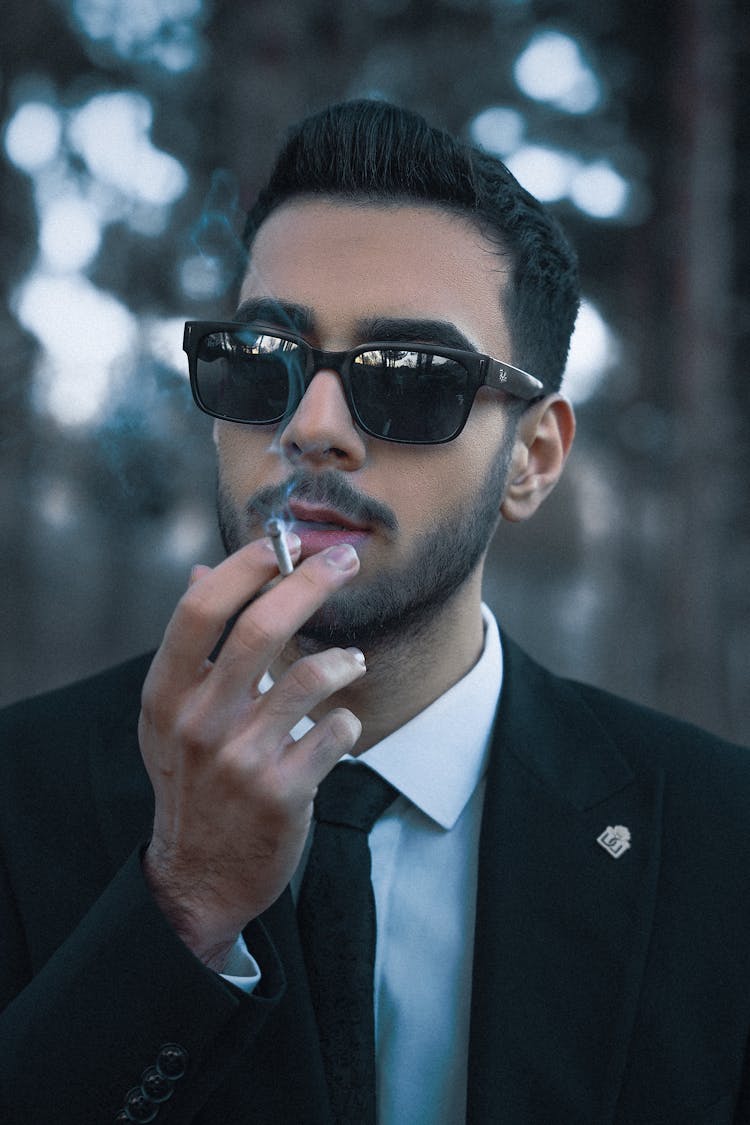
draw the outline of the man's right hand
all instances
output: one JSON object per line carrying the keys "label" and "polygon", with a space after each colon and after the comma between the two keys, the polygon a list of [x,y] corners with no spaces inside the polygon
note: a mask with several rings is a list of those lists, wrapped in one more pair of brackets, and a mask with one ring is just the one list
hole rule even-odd
{"label": "man's right hand", "polygon": [[[307,558],[295,571],[243,608],[275,575],[277,562],[267,539],[243,547],[214,569],[202,567],[177,606],[144,684],[139,730],[141,750],[156,796],[153,835],[144,857],[144,872],[157,902],[184,942],[206,963],[219,970],[239,931],[278,897],[296,869],[308,833],[316,788],[342,755],[352,750],[362,727],[349,710],[332,709],[297,743],[288,733],[305,714],[364,674],[364,660],[357,650],[331,649],[296,660],[266,694],[260,694],[258,683],[292,636],[326,599],[358,573],[359,559],[346,544]],[[229,619],[240,613],[215,662],[209,660]],[[299,539],[288,536],[293,559],[299,555]]]}

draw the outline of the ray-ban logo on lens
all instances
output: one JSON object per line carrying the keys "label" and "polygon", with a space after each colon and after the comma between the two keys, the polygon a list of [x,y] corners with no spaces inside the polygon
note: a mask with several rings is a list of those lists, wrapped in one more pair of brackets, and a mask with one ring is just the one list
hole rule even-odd
{"label": "ray-ban logo on lens", "polygon": [[607,827],[597,839],[597,843],[601,845],[612,857],[619,858],[631,847],[630,842],[631,836],[628,828],[620,825]]}

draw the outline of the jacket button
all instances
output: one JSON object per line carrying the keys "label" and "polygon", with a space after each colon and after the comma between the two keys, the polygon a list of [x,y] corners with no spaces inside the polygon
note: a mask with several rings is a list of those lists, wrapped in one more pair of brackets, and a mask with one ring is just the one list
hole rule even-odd
{"label": "jacket button", "polygon": [[173,1093],[173,1081],[161,1073],[155,1065],[144,1070],[141,1080],[141,1088],[146,1096],[155,1103],[160,1103],[169,1099]]}
{"label": "jacket button", "polygon": [[154,1120],[158,1113],[158,1108],[144,1093],[140,1087],[134,1087],[127,1094],[125,1100],[125,1112],[128,1120],[143,1125]]}
{"label": "jacket button", "polygon": [[187,1070],[188,1060],[188,1055],[186,1050],[178,1044],[168,1043],[161,1048],[156,1061],[156,1068],[161,1076],[171,1079],[177,1079],[183,1076]]}

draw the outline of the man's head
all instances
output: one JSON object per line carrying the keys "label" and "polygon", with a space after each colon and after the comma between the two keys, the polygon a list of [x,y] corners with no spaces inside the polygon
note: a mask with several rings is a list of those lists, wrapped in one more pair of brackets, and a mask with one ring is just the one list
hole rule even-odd
{"label": "man's head", "polygon": [[[356,545],[362,564],[357,578],[323,607],[305,631],[310,642],[373,645],[428,625],[437,613],[478,622],[482,561],[498,518],[527,519],[556,484],[575,428],[568,403],[547,387],[559,381],[576,304],[573,259],[556,226],[501,167],[494,171],[494,210],[509,217],[505,239],[486,217],[489,205],[472,184],[485,158],[448,139],[417,144],[413,133],[433,135],[421,120],[405,114],[411,133],[394,127],[402,112],[375,102],[336,109],[300,127],[285,150],[249,221],[250,258],[234,320],[265,327],[212,335],[201,364],[222,396],[225,368],[230,391],[246,401],[246,353],[254,369],[256,403],[267,393],[268,351],[286,336],[294,374],[277,380],[297,387],[275,423],[216,421],[222,533],[229,551],[261,533],[265,516],[287,513],[302,540],[302,557],[343,539]],[[464,406],[465,428],[442,444],[398,443],[359,424],[349,395],[355,379],[405,397],[398,417],[408,425],[408,411],[430,409],[439,401],[441,377],[451,385],[451,408]],[[444,348],[467,351],[484,372],[485,356],[506,365],[530,354],[545,355],[546,393],[531,403],[484,384],[463,395],[452,364],[426,362],[415,378],[399,363],[422,345],[430,356]],[[562,307],[543,345],[530,326],[530,309],[542,323],[545,301]],[[379,340],[383,371],[340,358]],[[453,164],[440,157],[440,146],[455,148]]]}
{"label": "man's head", "polygon": [[357,201],[428,204],[469,218],[493,246],[510,270],[503,273],[497,296],[511,334],[512,354],[504,358],[542,379],[548,392],[559,390],[580,297],[575,253],[551,213],[529,194],[498,159],[437,129],[415,113],[381,101],[361,100],[335,105],[293,127],[268,180],[246,220],[245,239],[249,249],[262,222],[278,207],[293,197],[315,196]]}

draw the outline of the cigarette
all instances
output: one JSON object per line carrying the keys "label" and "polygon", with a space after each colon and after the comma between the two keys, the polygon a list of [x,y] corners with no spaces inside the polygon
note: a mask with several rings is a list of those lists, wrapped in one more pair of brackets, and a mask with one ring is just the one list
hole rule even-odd
{"label": "cigarette", "polygon": [[272,517],[265,522],[264,529],[270,539],[277,561],[280,574],[285,577],[293,572],[293,564],[284,533],[282,521],[276,517]]}

